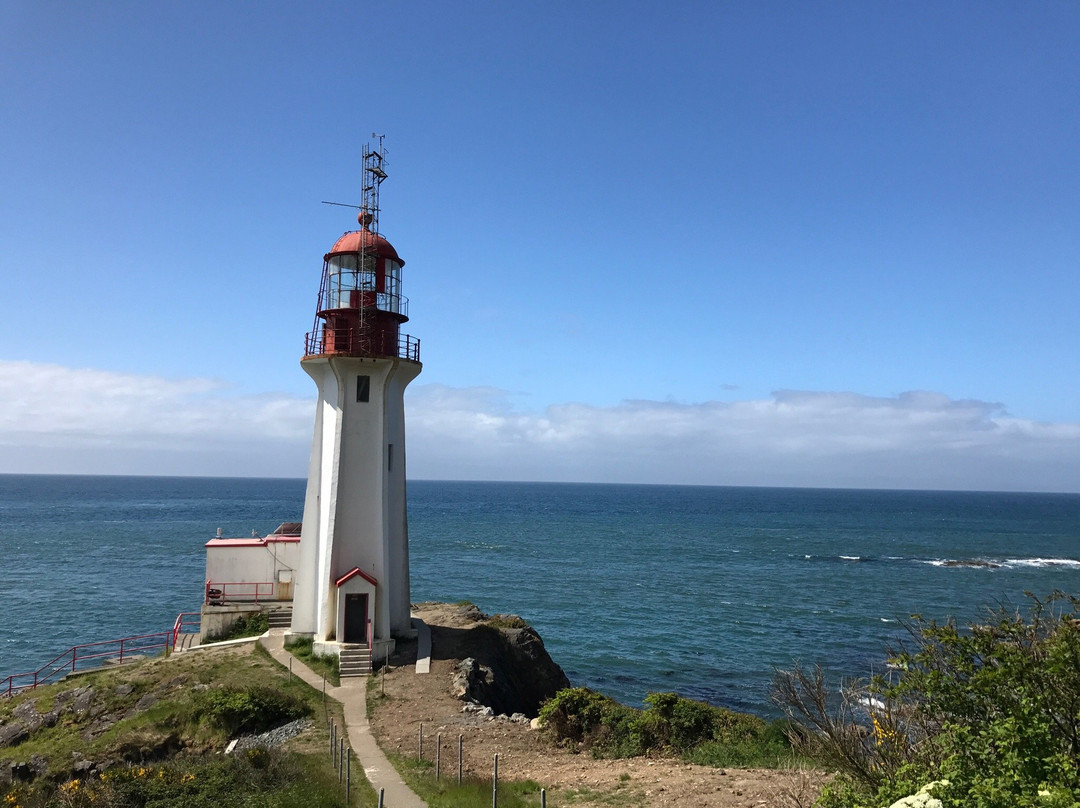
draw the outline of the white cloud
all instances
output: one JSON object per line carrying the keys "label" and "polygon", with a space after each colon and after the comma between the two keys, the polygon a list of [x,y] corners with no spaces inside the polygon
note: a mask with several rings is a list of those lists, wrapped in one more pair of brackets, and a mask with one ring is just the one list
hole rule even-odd
{"label": "white cloud", "polygon": [[[408,393],[409,472],[414,478],[556,480],[704,484],[948,488],[1080,491],[1080,423],[1042,423],[1009,416],[1002,405],[918,391],[885,398],[834,392],[779,391],[767,400],[695,403],[628,401],[610,408],[566,402],[535,413],[515,408],[505,390],[417,384]],[[236,396],[223,383],[205,379],[172,379],[15,361],[0,361],[0,472],[117,473],[303,476],[311,437],[314,399],[280,395]]]}
{"label": "white cloud", "polygon": [[1047,424],[1009,417],[1001,405],[971,400],[953,400],[939,393],[915,391],[884,399],[850,393],[779,391],[767,400],[689,404],[630,400],[612,408],[570,404],[550,406],[540,414],[513,410],[506,396],[489,389],[457,390],[431,385],[414,390],[410,402],[410,467],[423,469],[418,476],[702,484],[1004,489],[1080,491],[1080,424]]}
{"label": "white cloud", "polygon": [[223,382],[200,378],[174,380],[159,377],[0,359],[0,472],[142,473],[270,476],[303,474],[305,445],[310,443],[313,402],[283,395],[233,396]]}

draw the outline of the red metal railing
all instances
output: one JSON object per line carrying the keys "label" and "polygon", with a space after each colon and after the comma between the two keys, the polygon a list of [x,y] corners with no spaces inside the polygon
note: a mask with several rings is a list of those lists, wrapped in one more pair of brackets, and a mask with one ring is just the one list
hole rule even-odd
{"label": "red metal railing", "polygon": [[328,329],[325,328],[305,334],[305,356],[314,356],[326,354],[328,341],[333,345],[330,353],[348,355],[397,357],[420,362],[420,340],[409,335],[399,335],[396,346],[379,345],[377,337],[363,334],[351,328]]}
{"label": "red metal railing", "polygon": [[169,631],[77,645],[65,651],[35,671],[13,674],[0,681],[0,696],[11,696],[47,683],[69,673],[101,666],[108,658],[123,662],[125,658],[158,651],[167,652],[172,646],[174,631]]}
{"label": "red metal railing", "polygon": [[274,600],[275,586],[274,581],[264,582],[223,582],[207,581],[205,587],[205,593],[204,604],[209,605],[225,605],[229,603],[258,603],[262,600]]}
{"label": "red metal railing", "polygon": [[172,632],[171,647],[175,649],[179,635],[184,632],[185,628],[192,629],[201,625],[201,613],[196,612],[192,613],[180,613],[176,619]]}

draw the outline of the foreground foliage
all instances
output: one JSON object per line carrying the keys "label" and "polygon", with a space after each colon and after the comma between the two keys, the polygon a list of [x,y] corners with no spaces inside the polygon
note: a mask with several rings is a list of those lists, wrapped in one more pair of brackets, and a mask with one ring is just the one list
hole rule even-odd
{"label": "foreground foliage", "polygon": [[650,693],[646,699],[648,709],[638,711],[584,687],[562,690],[541,708],[540,717],[544,727],[558,741],[568,746],[590,750],[595,756],[620,758],[649,754],[674,754],[696,764],[718,766],[775,766],[791,762],[792,750],[780,723],[768,724],[760,718],[680,697],[674,693]]}
{"label": "foreground foliage", "polygon": [[1080,599],[1058,592],[1043,602],[1033,597],[1027,612],[997,608],[984,622],[962,629],[952,622],[941,624],[915,616],[909,628],[912,642],[889,655],[890,674],[844,687],[838,699],[830,692],[821,671],[796,670],[779,673],[776,682],[777,701],[804,729],[797,742],[809,754],[842,773],[822,797],[820,804],[829,808],[890,805],[935,782],[919,804],[971,808],[1080,808]]}
{"label": "foreground foliage", "polygon": [[286,753],[271,749],[254,748],[235,755],[186,757],[162,764],[110,769],[99,776],[72,779],[56,787],[51,784],[17,785],[10,790],[4,800],[5,808],[134,808],[175,806],[179,808],[219,808],[223,805],[257,804],[269,808],[339,808],[344,802],[340,788],[324,762],[313,757]]}

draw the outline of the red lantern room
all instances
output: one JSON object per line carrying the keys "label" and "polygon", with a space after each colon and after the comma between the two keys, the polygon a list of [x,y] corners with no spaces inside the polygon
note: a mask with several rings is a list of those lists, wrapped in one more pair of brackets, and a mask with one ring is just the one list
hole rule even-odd
{"label": "red lantern room", "polygon": [[369,149],[364,156],[365,185],[363,206],[357,218],[360,229],[343,234],[324,257],[324,264],[314,329],[307,335],[305,352],[308,357],[338,355],[377,358],[401,358],[419,362],[419,340],[399,333],[401,324],[408,321],[408,299],[401,294],[401,270],[404,264],[394,248],[378,231],[378,187],[385,178],[382,153]]}

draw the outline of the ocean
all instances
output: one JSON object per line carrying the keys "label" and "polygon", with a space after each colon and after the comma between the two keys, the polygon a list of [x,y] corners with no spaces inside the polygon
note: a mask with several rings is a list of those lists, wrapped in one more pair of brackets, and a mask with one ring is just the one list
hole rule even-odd
{"label": "ocean", "polygon": [[[768,696],[774,668],[820,663],[836,676],[859,676],[881,667],[884,646],[903,635],[903,620],[916,613],[935,619],[975,619],[997,604],[1023,605],[1026,593],[1080,592],[1080,495],[523,483],[410,481],[408,491],[413,600],[472,601],[486,612],[516,612],[535,626],[572,681],[637,706],[649,691],[665,690],[764,715],[774,714]],[[178,612],[198,610],[204,578],[204,544],[220,526],[226,535],[266,534],[280,523],[302,518],[304,480],[0,475],[0,677],[36,668],[73,644],[170,629]]]}

